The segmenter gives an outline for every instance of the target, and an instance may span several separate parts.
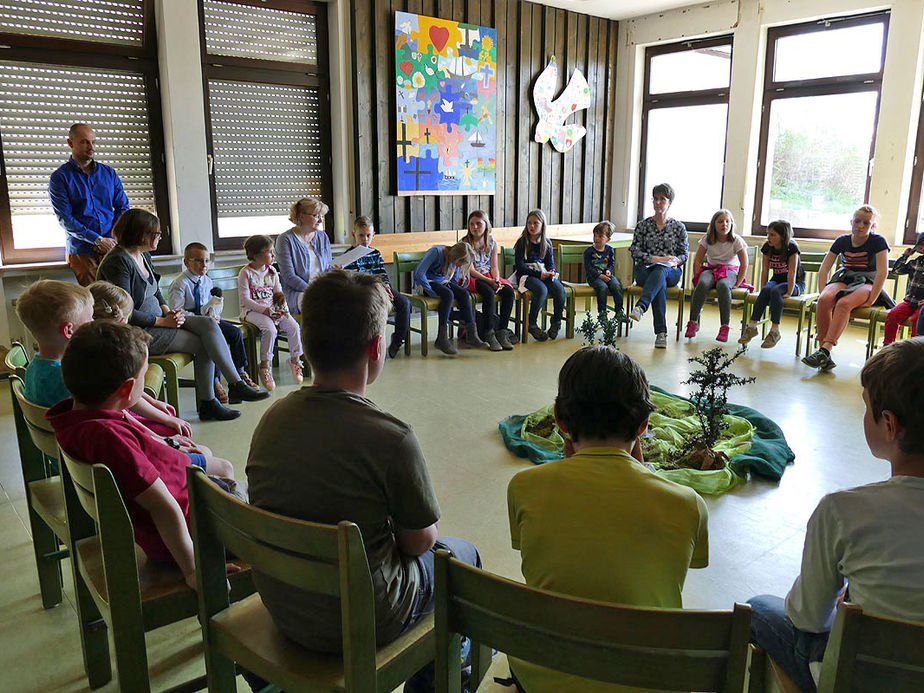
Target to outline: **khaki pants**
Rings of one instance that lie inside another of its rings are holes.
[[[66,255],[66,261],[74,273],[78,283],[82,286],[87,286],[96,280],[97,271],[102,256],[96,253],[85,255]]]

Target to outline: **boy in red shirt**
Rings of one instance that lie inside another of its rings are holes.
[[[226,461],[196,453],[185,453],[156,438],[125,411],[141,399],[147,365],[149,335],[140,328],[108,321],[86,323],[76,331],[66,347],[61,364],[63,380],[73,397],[57,404],[45,415],[54,429],[58,443],[65,452],[85,462],[105,464],[112,472],[133,523],[136,542],[150,559],[176,561],[188,585],[195,588],[195,572],[193,546],[188,527],[188,496],[185,469],[193,463],[211,473],[227,474]]]

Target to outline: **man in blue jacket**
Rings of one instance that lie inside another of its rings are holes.
[[[51,174],[49,185],[49,197],[56,216],[66,232],[66,259],[80,284],[86,286],[94,281],[100,260],[116,244],[111,232],[113,224],[130,206],[117,173],[110,167],[95,161],[96,134],[88,124],[76,123],[70,127],[67,141],[72,153],[68,161]]]

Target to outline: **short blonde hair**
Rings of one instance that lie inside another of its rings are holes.
[[[294,224],[298,224],[298,219],[301,214],[312,212],[319,209],[322,216],[328,214],[329,208],[323,201],[309,197],[300,199],[291,205],[289,209],[289,220]]]
[[[134,303],[127,291],[107,281],[96,281],[87,287],[94,298],[94,307],[93,320],[108,319],[126,323],[134,310]]]
[[[93,304],[93,297],[88,289],[73,283],[54,280],[39,280],[30,285],[16,301],[16,312],[21,321],[38,340],[50,337],[62,323],[77,321],[82,310]]]

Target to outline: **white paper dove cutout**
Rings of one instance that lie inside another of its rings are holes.
[[[565,152],[571,149],[585,134],[586,130],[583,126],[572,123],[564,126],[565,119],[576,111],[590,107],[590,92],[588,83],[580,70],[575,70],[567,85],[558,98],[552,99],[558,80],[558,70],[556,58],[552,56],[549,63],[537,79],[533,92],[534,103],[539,119],[533,140],[544,143],[550,140],[557,151]]]

